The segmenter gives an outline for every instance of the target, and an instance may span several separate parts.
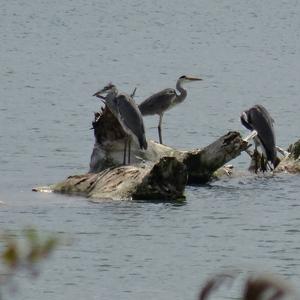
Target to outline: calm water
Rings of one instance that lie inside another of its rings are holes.
[[[240,112],[257,103],[265,105],[275,119],[278,145],[285,146],[299,139],[300,10],[300,1],[195,1],[106,1],[0,1],[0,84],[1,88],[0,105],[0,198],[5,204],[0,206],[0,229],[18,230],[28,225],[36,226],[43,232],[56,232],[73,240],[72,245],[61,246],[52,258],[43,265],[41,276],[33,282],[23,273],[17,278],[21,290],[14,295],[14,299],[171,299],[195,299],[201,285],[209,275],[224,269],[236,267],[248,270],[271,271],[284,277],[296,284],[300,277],[300,229],[299,176],[283,175],[268,178],[252,176],[220,181],[210,185],[186,188],[186,201],[183,205],[135,202],[108,202],[93,204],[79,197],[31,193],[31,187],[56,182],[72,174],[87,172],[94,139],[90,128],[93,112],[99,110],[99,103],[91,95],[110,80],[122,90],[131,91],[136,85],[138,102],[162,88],[174,86],[177,78],[185,73],[201,76],[205,81],[189,85],[187,101],[165,114],[163,126],[165,143],[185,149],[204,146],[229,130],[240,130],[245,133],[239,122]],[[148,138],[157,139],[157,117],[145,118]],[[248,158],[245,154],[232,163],[241,170],[248,168]]]

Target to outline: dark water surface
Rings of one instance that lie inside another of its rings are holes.
[[[229,130],[239,130],[246,134],[239,121],[240,112],[257,103],[264,104],[275,119],[278,144],[284,147],[299,139],[300,51],[300,1],[176,1],[30,1],[4,1],[0,2],[0,84],[1,88],[0,105],[0,202],[0,229],[18,230],[29,225],[35,226],[43,232],[56,232],[73,240],[72,244],[61,246],[52,258],[45,263],[40,277],[33,282],[26,274],[19,275],[20,290],[13,299],[195,299],[201,285],[208,276],[225,268],[238,268],[274,272],[295,283],[299,282],[300,264],[300,177],[288,175],[258,177],[249,175],[200,187],[193,186],[186,189],[186,202],[182,204],[133,202],[106,202],[94,205],[81,198],[49,194],[36,194],[31,192],[31,187],[56,182],[69,175],[87,172],[94,139],[89,129],[94,111],[99,110],[99,103],[91,95],[109,81],[113,81],[121,90],[130,91],[137,85],[137,102],[162,88],[174,86],[177,78],[186,73],[202,77],[205,81],[188,85],[188,99],[183,104],[166,113],[163,125],[165,142],[172,146],[188,149],[206,145]],[[145,118],[148,138],[157,139],[157,117]],[[248,156],[244,155],[232,163],[239,169],[246,170],[248,163]]]

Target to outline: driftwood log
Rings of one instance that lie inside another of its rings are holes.
[[[96,201],[106,199],[174,200],[183,199],[185,186],[190,183],[202,184],[214,179],[219,175],[229,174],[232,170],[224,168],[225,164],[238,156],[249,147],[248,142],[244,141],[239,132],[229,132],[204,148],[188,151],[175,149],[149,140],[147,151],[141,151],[133,139],[131,149],[131,165],[122,167],[125,133],[115,117],[110,112],[106,107],[95,113],[95,118],[92,124],[95,138],[95,142],[91,157],[89,173],[72,176],[61,182],[45,188],[35,188],[34,191],[50,191],[62,193],[82,195]],[[300,172],[300,167],[299,157],[300,153],[300,141],[289,147],[290,155],[282,160],[276,171]]]
[[[207,183],[213,176],[214,172],[226,164],[226,163],[240,155],[241,152],[247,149],[248,143],[244,141],[239,132],[229,132],[211,144],[206,147],[189,151],[183,150],[178,150],[152,141],[148,141],[148,149],[145,151],[140,150],[137,144],[133,141],[131,150],[134,154],[130,157],[134,165],[143,161],[148,161],[155,162],[164,157],[174,157],[186,166],[188,174],[188,183]],[[90,163],[90,173],[95,173],[104,170],[109,167],[120,166],[123,161],[123,157],[124,139],[126,136],[122,128],[114,117],[106,107],[100,113],[96,113],[93,125],[95,140],[94,148],[92,152]]]
[[[288,147],[287,151],[289,154],[281,160],[280,164],[277,167],[275,171],[277,173],[282,172],[286,172],[294,174],[295,173],[300,173],[300,141],[299,139],[296,143],[292,144]]]
[[[95,201],[98,199],[128,200],[132,199],[137,200],[178,200],[184,198],[184,190],[187,180],[187,172],[185,166],[173,157],[164,157],[156,163],[143,163],[139,165],[122,166],[109,168],[98,173],[89,173],[81,175],[70,176],[65,180],[57,184],[50,186],[48,190],[61,193],[85,196]],[[38,191],[43,191],[41,187]]]
[[[131,158],[132,164],[128,166],[122,166],[125,133],[115,117],[110,113],[109,109],[103,108],[100,113],[96,113],[93,125],[95,143],[90,162],[90,169],[87,174],[71,176],[61,182],[45,188],[35,188],[34,191],[49,191],[86,196],[94,201],[98,199],[131,199],[154,200],[174,200],[184,198],[184,190],[187,183],[205,183],[212,179],[216,171],[229,161],[238,156],[248,145],[238,132],[229,132],[205,148],[188,151],[182,151],[148,140],[148,148],[145,152],[140,150],[137,144],[133,139],[131,149],[132,153]]]

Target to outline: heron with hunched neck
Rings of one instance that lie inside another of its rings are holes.
[[[274,121],[270,114],[264,106],[257,104],[259,105],[255,105],[249,109],[242,112],[240,119],[242,124],[248,129],[252,131],[256,131],[256,136],[254,137],[255,147],[255,157],[257,156],[257,148],[259,145],[262,150],[261,158],[260,167],[263,171],[267,171],[268,161],[274,166],[271,170],[276,168],[280,161],[277,155],[277,151],[275,139],[274,127],[273,125]],[[258,171],[258,163],[255,158],[255,173]]]
[[[126,156],[127,144],[128,146],[128,163],[130,163],[131,139],[133,138],[137,140],[141,149],[147,149],[147,143],[145,135],[144,125],[142,116],[138,107],[132,98],[132,97],[124,93],[119,93],[116,86],[110,83],[101,90],[92,95],[102,99],[109,109],[119,122],[127,136],[124,143],[124,151],[123,164],[126,165]],[[106,96],[101,96],[106,93]]]

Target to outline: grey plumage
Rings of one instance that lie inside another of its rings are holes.
[[[265,155],[267,160],[273,164],[274,168],[277,166],[278,162],[275,136],[274,129],[273,125],[274,121],[264,106],[260,105],[255,105],[248,110],[244,111],[241,116],[241,121],[244,126],[248,129],[252,131],[253,130],[257,130],[257,137],[254,139],[256,144],[261,146]]]
[[[202,79],[192,76],[183,75],[178,79],[176,85],[176,89],[180,92],[177,94],[175,89],[168,88],[156,93],[145,100],[140,104],[139,103],[139,108],[142,114],[142,115],[146,116],[151,115],[155,115],[155,114],[159,115],[159,119],[158,130],[160,143],[162,144],[161,125],[164,112],[170,109],[176,105],[184,101],[187,95],[186,90],[182,86],[183,83],[202,80]]]
[[[144,125],[142,116],[136,104],[132,98],[125,94],[119,94],[116,99],[118,110],[118,119],[124,130],[128,135],[134,135],[138,139],[139,143],[141,149],[147,149],[147,141],[146,141]]]
[[[180,96],[183,101],[186,97],[186,93],[183,93],[177,96],[175,89],[168,88],[154,94],[142,102],[139,106],[140,112],[141,110],[142,115],[146,116],[151,115],[164,113],[166,111],[170,109],[178,103],[175,103],[176,99],[179,104],[179,96]]]
[[[130,164],[130,148],[131,138],[136,138],[138,142],[141,149],[147,149],[147,144],[143,120],[141,113],[137,106],[132,97],[124,93],[119,93],[115,85],[109,84],[93,95],[103,99],[107,106],[113,114],[117,119],[125,132],[129,138],[125,141],[124,150],[124,165],[126,162],[126,155],[127,143],[129,148],[128,157],[128,161]],[[101,96],[106,93],[105,97]]]

